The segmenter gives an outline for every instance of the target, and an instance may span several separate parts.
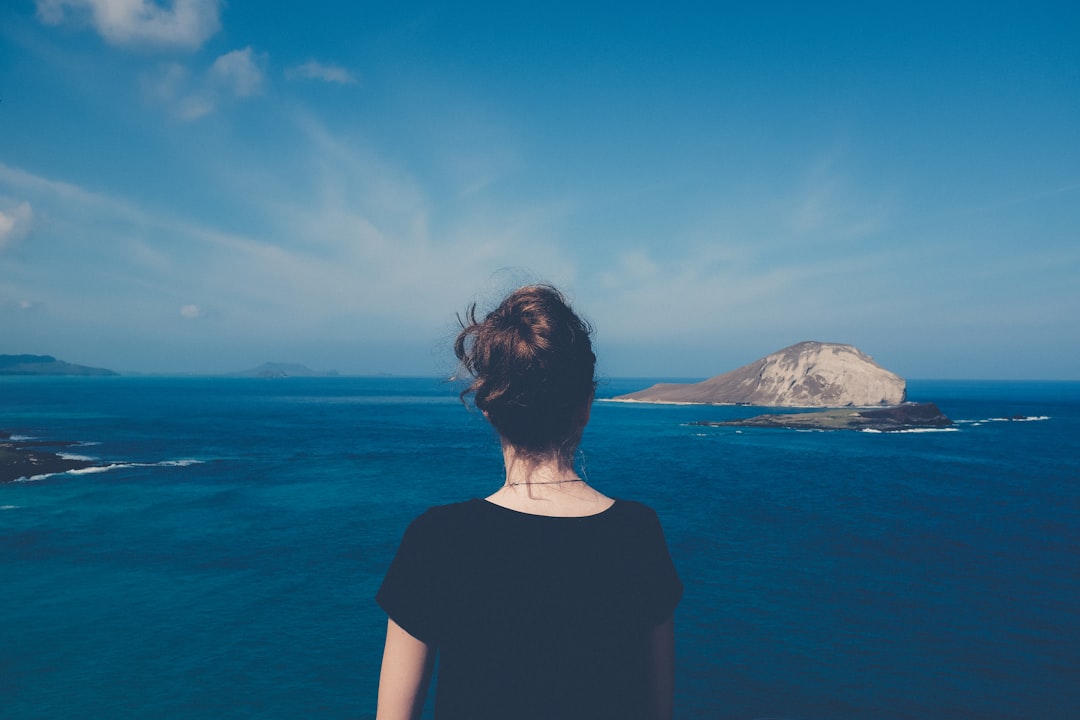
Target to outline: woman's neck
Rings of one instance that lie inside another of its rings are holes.
[[[486,500],[497,505],[532,514],[556,516],[585,516],[599,513],[611,506],[614,501],[595,490],[575,472],[570,458],[553,453],[549,456],[536,456],[519,452],[513,447],[503,442],[503,450],[506,473],[504,484]]]
[[[556,485],[583,481],[574,470],[572,460],[572,452],[566,453],[553,452],[543,455],[522,452],[512,445],[503,442],[502,447],[505,472],[505,485],[513,487],[527,485]]]

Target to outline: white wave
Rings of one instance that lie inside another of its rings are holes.
[[[178,459],[147,463],[132,462],[128,463],[113,463],[106,465],[93,466],[73,469],[61,472],[43,474],[16,478],[13,482],[34,482],[58,475],[83,475],[96,474],[124,468],[167,467],[186,467],[204,462],[196,459]]]
[[[14,435],[14,434],[9,436],[8,440],[13,442],[28,441],[36,439],[32,436],[18,435]]]
[[[1044,421],[1051,420],[1051,416],[1021,416],[1019,417],[993,417],[974,420],[970,419],[959,420],[955,420],[953,424],[969,424],[973,426],[979,426],[988,423],[1023,422]]]
[[[20,507],[21,506],[13,505],[2,505],[4,506],[0,506],[0,510],[6,510],[19,509]]]
[[[98,459],[90,456],[60,452],[56,453],[57,457],[68,460],[81,461],[89,461],[91,462]]]
[[[941,432],[945,433],[954,432],[959,432],[961,429],[954,427],[944,427],[940,428],[911,428],[895,431],[893,432],[902,433],[937,433]]]
[[[64,474],[62,473],[47,473],[39,475],[25,476],[17,478],[12,482],[33,482],[45,479],[51,477],[55,475]]]
[[[93,474],[105,472],[116,469],[127,467],[140,466],[136,464],[130,464],[120,463],[101,466],[92,466],[84,468],[80,468],[69,470],[63,473],[58,474],[78,475]]]
[[[101,466],[95,466],[84,468],[69,470],[67,474],[77,475],[98,473],[118,469],[129,468],[152,467],[184,467],[196,464],[201,464],[202,461],[193,459],[181,459],[179,460],[169,460],[150,463],[117,463]]]
[[[961,429],[954,427],[948,427],[938,428],[909,428],[898,430],[891,430],[885,431],[873,428],[864,428],[858,432],[878,434],[901,434],[924,433],[955,432],[959,432]]]

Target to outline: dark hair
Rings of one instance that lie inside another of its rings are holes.
[[[591,326],[575,314],[559,291],[549,285],[530,285],[514,291],[481,321],[477,320],[475,303],[459,319],[462,329],[455,342],[455,353],[461,364],[473,377],[473,381],[461,394],[462,402],[471,393],[475,404],[505,440],[517,448],[533,453],[572,450],[580,439],[584,413],[595,389],[594,372],[596,359],[590,342]]]

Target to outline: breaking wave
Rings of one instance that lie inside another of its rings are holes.
[[[979,419],[972,419],[956,420],[955,424],[962,425],[968,425],[975,427],[990,423],[1021,422],[1034,422],[1051,420],[1051,416],[1019,416],[1015,417],[995,417]]]
[[[858,432],[880,434],[904,434],[927,433],[938,433],[959,432],[959,428],[953,427],[930,427],[928,428],[908,428],[896,430],[883,430],[872,428],[862,428]]]
[[[159,467],[184,467],[197,464],[202,464],[203,461],[194,459],[180,459],[146,463],[138,462],[124,462],[78,468],[64,471],[17,478],[14,482],[33,482],[60,475],[88,475],[112,471],[117,469]]]

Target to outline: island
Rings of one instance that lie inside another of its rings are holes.
[[[316,371],[302,364],[292,363],[266,362],[259,366],[251,369],[229,374],[230,377],[271,378],[302,377],[337,377],[338,373],[334,371]]]
[[[0,375],[43,376],[115,376],[119,374],[114,371],[106,369],[79,365],[61,361],[50,355],[34,355],[22,354],[16,355],[0,354]]]
[[[873,432],[891,432],[950,428],[954,422],[941,412],[937,405],[932,403],[906,403],[888,408],[832,409],[818,411],[760,415],[748,418],[719,421],[693,421],[688,425],[722,427],[757,427],[805,430],[853,430]]]
[[[767,407],[820,407],[824,408],[890,406],[900,405],[906,401],[906,383],[904,379],[880,366],[868,355],[851,345],[813,341],[805,341],[780,350],[742,367],[697,383],[660,383],[639,391],[614,397],[614,401],[689,404],[737,404]]]

